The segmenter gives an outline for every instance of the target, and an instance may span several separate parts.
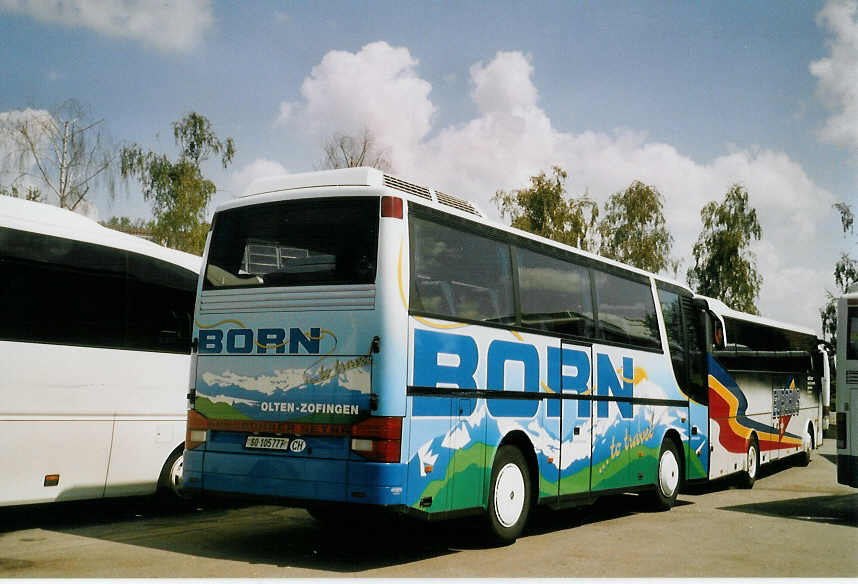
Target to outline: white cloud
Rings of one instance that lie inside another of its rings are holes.
[[[231,174],[231,180],[232,194],[236,197],[244,195],[248,193],[248,188],[254,180],[274,176],[288,174],[288,170],[278,162],[262,158],[260,158],[243,167],[239,170]]]
[[[432,85],[417,76],[415,69],[418,62],[405,47],[391,47],[387,42],[376,42],[364,46],[359,52],[333,51],[327,53],[302,84],[301,91],[304,101],[302,105],[281,104],[279,122],[294,118],[308,124],[304,129],[313,134],[325,136],[338,132],[357,136],[365,128],[370,129],[382,150],[394,146],[392,160],[394,168],[405,162],[404,157],[414,154],[417,143],[430,131],[432,117],[436,108],[428,98]]]
[[[827,30],[830,35],[827,41],[831,55],[810,64],[810,72],[818,79],[818,90],[826,104],[833,113],[818,134],[822,140],[854,149],[858,147],[858,3],[854,0],[828,0],[817,16],[817,25]]]
[[[84,28],[112,38],[130,39],[141,42],[145,46],[163,52],[186,52],[197,46],[214,25],[214,18],[210,0],[152,2],[145,0],[58,0],[51,2],[36,0],[0,0],[0,11],[22,13],[44,23],[58,24],[71,28]]]
[[[775,257],[759,262],[764,279],[760,308],[769,317],[817,327],[816,309],[796,313],[785,290],[784,273],[798,277],[797,269],[820,264],[814,253],[818,227],[830,214],[833,196],[812,181],[799,164],[783,153],[755,147],[735,148],[709,162],[697,162],[669,144],[648,141],[644,132],[622,129],[609,133],[590,131],[574,134],[555,129],[547,112],[538,106],[539,93],[532,81],[533,64],[520,52],[499,52],[491,61],[471,66],[471,95],[480,113],[466,124],[436,129],[430,138],[432,118],[436,108],[428,98],[430,84],[417,76],[417,62],[404,47],[395,48],[382,42],[365,46],[357,53],[335,51],[327,54],[302,85],[303,103],[297,104],[308,129],[351,132],[366,124],[390,151],[396,174],[475,201],[488,215],[498,218],[490,199],[497,189],[507,190],[527,186],[530,176],[557,164],[568,172],[567,188],[570,194],[588,193],[600,203],[635,180],[656,186],[665,197],[665,217],[675,238],[674,255],[684,259],[682,274],[691,263],[691,248],[700,230],[700,208],[708,201],[721,199],[733,183],[743,184],[749,192]],[[793,290],[817,308],[824,303],[823,281],[793,280]]]

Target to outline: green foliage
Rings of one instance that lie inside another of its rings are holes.
[[[567,199],[565,185],[567,174],[561,167],[553,166],[550,178],[544,171],[530,178],[531,187],[508,192],[498,190],[492,200],[496,205],[503,218],[510,217],[512,226],[559,242],[590,251],[595,249],[594,233],[599,211],[597,203],[585,195],[579,198]]]
[[[24,188],[14,184],[8,187],[0,186],[0,196],[9,196],[15,198],[20,198],[36,202],[46,202],[46,200],[39,189],[31,186]]]
[[[625,191],[612,194],[604,207],[605,216],[597,226],[601,241],[599,254],[655,273],[669,271],[674,274],[678,271],[679,261],[670,258],[670,254],[673,242],[673,238],[667,229],[663,211],[663,196],[655,187],[646,185],[636,180]]]
[[[150,235],[154,226],[154,221],[140,218],[134,219],[124,216],[121,217],[113,216],[109,220],[100,222],[103,226],[123,232],[144,235]]]
[[[713,201],[705,205],[701,211],[703,228],[692,250],[695,263],[687,272],[687,278],[692,287],[700,294],[720,299],[734,309],[755,314],[759,314],[755,304],[762,284],[762,277],[756,269],[756,258],[749,248],[752,239],[760,240],[762,232],[755,209],[750,206],[747,190],[740,185],[733,185],[728,191],[720,204]]]
[[[853,259],[848,253],[842,252],[840,258],[835,264],[834,273],[834,278],[840,294],[846,293],[847,289],[854,283],[858,281],[858,260]],[[822,325],[823,337],[828,339],[836,348],[836,332],[837,328],[836,309],[837,297],[826,290],[827,303],[819,312]],[[854,233],[854,214],[850,205],[844,202],[839,202],[832,206],[840,215],[842,230],[845,237]]]
[[[203,176],[200,165],[214,155],[220,156],[222,167],[226,168],[236,152],[232,138],[221,141],[216,135],[208,119],[193,112],[173,124],[174,140],[180,152],[174,162],[165,155],[145,151],[137,144],[122,148],[120,155],[120,169],[123,179],[134,178],[140,183],[145,200],[151,203],[155,219],[152,228],[153,240],[162,245],[200,255],[203,249],[209,225],[205,221],[205,211],[216,189],[215,184]]]

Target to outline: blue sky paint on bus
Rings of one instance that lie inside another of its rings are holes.
[[[478,202],[488,214],[496,213],[489,199],[496,190],[523,187],[531,175],[556,163],[569,171],[569,192],[588,193],[600,202],[636,179],[657,186],[665,196],[667,221],[676,239],[675,252],[689,268],[690,248],[700,228],[699,209],[707,201],[720,198],[732,182],[745,183],[760,214],[765,240],[754,245],[764,280],[759,307],[764,314],[818,329],[817,309],[825,302],[824,288],[834,289],[831,270],[841,251],[854,243],[843,238],[831,203],[856,201],[855,151],[858,146],[858,49],[849,41],[858,31],[855,0],[784,4],[770,1],[747,4],[643,2],[475,4],[416,2],[235,3],[202,1],[193,3],[75,2],[75,9],[59,10],[54,4],[5,0],[0,1],[0,68],[6,73],[0,91],[0,116],[13,117],[26,108],[49,108],[67,98],[79,98],[106,120],[115,143],[139,142],[143,147],[171,153],[170,123],[192,109],[209,117],[219,135],[235,137],[238,149],[234,165],[224,172],[213,164],[207,171],[219,186],[215,204],[237,196],[255,176],[310,170],[320,160],[323,137],[335,131],[355,132],[368,123],[388,152],[398,174]],[[148,207],[134,185],[111,202],[101,192],[93,195],[98,216],[149,216]]]

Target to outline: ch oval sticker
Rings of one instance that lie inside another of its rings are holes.
[[[294,438],[290,443],[289,448],[291,452],[298,453],[303,452],[306,448],[306,441],[299,438]]]

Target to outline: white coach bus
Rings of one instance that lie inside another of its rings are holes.
[[[752,487],[761,465],[796,454],[801,465],[809,464],[813,450],[821,445],[824,422],[823,406],[829,399],[828,355],[813,330],[733,310],[717,299],[705,298],[709,308],[712,348],[709,357],[709,425],[711,443],[709,466],[709,479],[740,472],[745,486]]]
[[[160,485],[168,494],[176,489],[181,472],[186,408],[185,398],[190,348],[191,319],[200,258],[106,228],[78,214],[52,206],[0,196],[0,399],[0,506],[154,493]]]

